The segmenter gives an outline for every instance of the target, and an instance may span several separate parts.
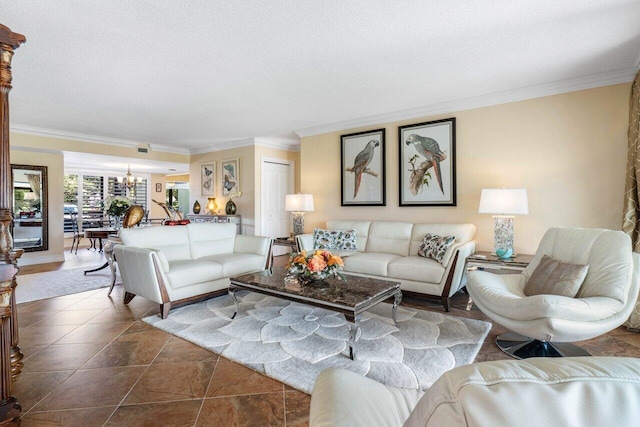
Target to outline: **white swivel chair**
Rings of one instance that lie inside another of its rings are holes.
[[[467,289],[471,298],[483,313],[496,322],[514,331],[498,336],[497,344],[502,350],[516,358],[538,357],[583,356],[590,355],[585,350],[569,343],[590,339],[614,329],[624,323],[630,314],[637,298],[640,280],[640,256],[632,251],[630,238],[624,232],[601,229],[566,228],[555,227],[547,230],[530,265],[520,274],[499,275],[483,271],[468,271]],[[525,296],[525,285],[540,262],[544,255],[564,263],[588,265],[587,273],[575,297],[544,294]]]

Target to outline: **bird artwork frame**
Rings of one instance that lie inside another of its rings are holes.
[[[222,196],[224,197],[228,197],[233,194],[240,192],[240,178],[239,161],[238,157],[233,159],[225,160],[221,161],[221,168]]]
[[[215,196],[216,180],[216,164],[217,163],[213,162],[201,164],[201,195],[204,197]]]
[[[456,206],[456,118],[451,118],[402,126],[398,128],[399,156],[399,206]]]
[[[341,206],[386,206],[385,128],[361,132],[341,135]]]

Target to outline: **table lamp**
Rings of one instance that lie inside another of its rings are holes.
[[[292,212],[293,218],[293,231],[296,236],[304,233],[304,216],[305,212],[312,211],[314,210],[313,194],[299,194],[287,194],[285,198],[285,211]]]
[[[501,189],[482,189],[479,207],[479,213],[486,214],[493,214],[494,222],[494,251],[501,257],[507,258],[511,256],[515,256],[514,245],[514,221],[515,215],[528,214],[528,205],[526,189],[522,188],[503,188]]]

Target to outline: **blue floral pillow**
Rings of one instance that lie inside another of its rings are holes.
[[[418,249],[418,254],[419,256],[433,259],[441,263],[448,248],[455,240],[455,236],[441,236],[428,233],[425,236]]]
[[[314,240],[314,249],[338,250],[357,251],[356,236],[356,230],[327,230],[315,228],[313,232]]]

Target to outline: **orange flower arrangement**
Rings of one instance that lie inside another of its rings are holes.
[[[295,276],[304,281],[322,280],[331,276],[335,276],[345,281],[343,276],[340,274],[340,270],[344,265],[343,259],[327,250],[316,250],[308,254],[306,251],[296,252],[292,253],[289,259],[287,266],[290,275]]]

